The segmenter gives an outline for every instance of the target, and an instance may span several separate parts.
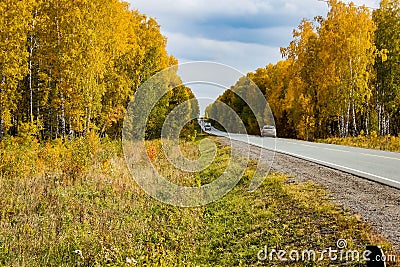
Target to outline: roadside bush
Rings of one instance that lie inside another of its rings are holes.
[[[61,162],[62,160],[62,170],[63,174],[70,178],[74,181],[79,177],[84,176],[86,172],[88,166],[90,166],[92,156],[92,152],[88,143],[86,139],[77,139],[72,142],[67,143],[64,149],[62,149]]]
[[[4,140],[0,144],[0,172],[3,177],[26,177],[34,175],[38,172],[38,167],[41,167],[38,163],[38,154],[39,144],[35,139],[31,139],[27,140],[16,137],[11,137]]]
[[[59,139],[43,143],[39,143],[35,138],[30,136],[20,137],[9,137],[0,142],[0,175],[4,177],[13,177],[24,178],[42,174],[52,173],[52,175],[57,175],[62,176],[63,180],[70,180],[74,181],[79,177],[85,177],[90,166],[98,166],[98,164],[104,166],[109,171],[111,159],[117,155],[122,155],[121,142],[106,140],[102,142],[99,137],[94,134],[90,134],[86,137],[78,138],[72,141],[64,143]]]

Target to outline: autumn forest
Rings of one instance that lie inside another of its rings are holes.
[[[398,199],[393,189],[367,181],[363,184],[359,178],[284,155],[265,153],[243,142],[233,142],[221,137],[213,137],[199,128],[197,118],[200,114],[199,104],[191,89],[182,84],[186,77],[179,77],[178,60],[166,51],[167,37],[163,36],[158,22],[120,0],[0,0],[0,266],[288,266],[324,266],[333,265],[360,266],[366,262],[324,258],[326,250],[342,239],[350,252],[365,251],[366,245],[379,245],[386,253],[398,249]],[[264,124],[275,122],[278,136],[319,141],[325,138],[347,140],[346,144],[400,152],[400,103],[400,0],[382,0],[380,8],[376,10],[329,0],[329,14],[309,20],[304,19],[293,33],[293,40],[280,50],[284,60],[260,68],[244,76],[218,98],[238,114],[230,117],[215,102],[207,107],[205,115],[228,123],[225,129],[234,131],[244,124],[248,133],[259,134],[258,114],[264,113]],[[322,251],[320,259],[293,259],[264,261],[260,256],[268,247],[276,251]],[[260,112],[254,112],[234,93],[240,90],[240,95],[252,100]],[[397,166],[397,158],[378,157]],[[201,0],[199,6],[210,8],[209,2]],[[356,198],[346,197],[356,192],[361,194]],[[181,4],[196,1],[174,1]],[[376,192],[383,196],[375,200]],[[199,199],[211,200],[203,204]]]
[[[335,0],[329,0],[330,10],[326,17],[318,16],[312,20],[304,19],[293,33],[293,41],[286,47],[280,49],[284,59],[276,64],[270,64],[247,75],[264,93],[274,115],[279,136],[309,140],[334,136],[341,137],[364,135],[398,135],[400,127],[400,0],[382,0],[379,9],[374,10]],[[233,92],[246,86],[240,81],[217,99],[227,104],[239,114],[249,133],[256,134],[260,131],[254,117],[245,107],[245,103]],[[207,107],[207,114],[219,114],[217,105]]]
[[[126,107],[139,86],[158,71],[177,64],[177,60],[166,53],[166,38],[160,33],[159,26],[155,20],[130,9],[127,3],[116,0],[99,1],[87,0],[74,1],[64,0],[2,0],[0,4],[0,68],[0,141],[5,134],[14,135],[30,135],[40,139],[71,138],[84,135],[92,130],[100,135],[120,136],[121,129]],[[155,128],[175,106],[184,101],[194,97],[190,89],[182,86],[174,88],[180,84],[178,76],[175,82],[171,80],[171,93],[162,98],[162,104],[150,119],[148,133],[150,138],[161,130]]]
[[[96,1],[88,0],[72,1],[64,0],[2,0],[0,6],[0,52],[0,140],[6,135],[31,135],[40,139],[69,138],[86,135],[89,131],[119,137],[127,104],[141,84],[157,72],[179,62],[166,52],[166,39],[160,32],[159,26],[155,20],[130,9],[128,4],[117,0]],[[246,75],[255,82],[265,96],[274,114],[279,136],[310,140],[335,136],[342,137],[374,134],[381,135],[397,135],[400,127],[400,2],[396,0],[383,0],[379,9],[373,10],[334,0],[329,0],[330,10],[326,17],[318,16],[311,20],[304,19],[293,33],[293,42],[280,50],[284,60],[257,70]],[[176,105],[194,97],[190,89],[179,85],[180,78],[176,77],[170,84],[171,93],[164,97],[149,120],[147,134],[149,138],[158,136],[160,125],[167,115]],[[258,134],[258,128],[251,113],[233,91],[244,86],[238,83],[218,98],[234,109],[244,122],[249,133]],[[217,106],[209,105],[207,114],[219,114]],[[192,112],[199,113],[198,106]]]

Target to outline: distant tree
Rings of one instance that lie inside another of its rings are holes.
[[[326,68],[332,71],[334,79],[327,84],[323,82],[325,88],[331,91],[329,100],[332,107],[336,107],[335,112],[339,118],[339,128],[340,136],[348,136],[350,133],[350,123],[352,126],[351,133],[356,136],[359,132],[358,118],[361,114],[366,112],[365,108],[372,95],[371,80],[373,76],[373,65],[375,61],[376,51],[374,40],[375,25],[372,19],[371,13],[369,9],[365,7],[358,7],[351,3],[348,5],[342,2],[335,0],[330,0],[329,4],[331,8],[326,19],[322,23],[321,27],[319,31],[321,52],[320,51],[321,68]]]
[[[32,9],[33,1],[27,0],[20,0],[16,1],[10,0],[4,0],[0,2],[0,93],[0,140],[2,140],[5,132],[17,123],[16,113],[22,97],[20,87],[23,86],[22,81],[29,71],[28,66],[29,53],[28,52],[27,37],[30,30],[30,22],[32,22]]]
[[[81,0],[77,1],[61,0],[19,0],[15,1],[3,0],[0,5],[0,141],[5,133],[16,135],[20,129],[30,129],[31,134],[45,138],[56,138],[61,137],[65,140],[94,131],[98,132],[102,135],[109,134],[116,137],[120,135],[126,107],[136,91],[145,81],[161,70],[177,64],[177,60],[166,53],[166,39],[160,32],[160,27],[156,21],[137,11],[131,11],[127,3],[116,0]],[[170,104],[179,103],[183,98],[187,99],[192,93],[189,88],[184,88],[167,95],[157,107],[156,115],[150,118],[150,123],[159,127],[168,112]]]
[[[377,26],[376,34],[376,45],[378,50],[382,52],[375,64],[376,74],[376,86],[374,92],[374,105],[376,106],[378,130],[382,135],[399,133],[400,127],[400,41],[400,0],[382,0],[380,4],[380,8],[373,12],[373,18]]]

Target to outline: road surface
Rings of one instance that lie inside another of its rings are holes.
[[[342,171],[400,189],[400,153],[391,152],[345,146],[319,143],[314,143],[303,141],[287,139],[262,137],[242,134],[229,134],[218,130],[213,127],[211,131],[206,132],[212,135],[223,136],[235,140],[248,143],[260,147],[306,160]]]

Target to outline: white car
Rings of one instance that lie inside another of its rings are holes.
[[[274,137],[275,139],[276,135],[276,130],[275,126],[269,125],[265,125],[264,127],[260,129],[261,135],[261,137],[269,136],[270,137]]]
[[[204,130],[206,131],[210,131],[211,129],[211,123],[207,122],[204,124]]]

